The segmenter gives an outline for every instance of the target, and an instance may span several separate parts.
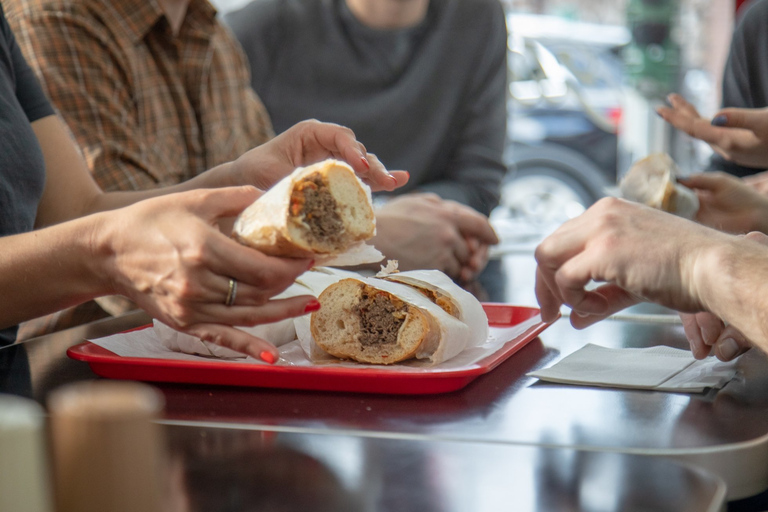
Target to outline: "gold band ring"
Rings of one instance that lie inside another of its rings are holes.
[[[229,278],[229,287],[225,303],[226,306],[231,306],[235,303],[237,291],[237,281],[233,278]]]

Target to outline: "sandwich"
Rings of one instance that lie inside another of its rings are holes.
[[[319,311],[312,313],[310,320],[310,331],[315,344],[325,352],[340,359],[349,359],[363,363],[388,365],[414,358],[428,360],[433,363],[439,363],[456,355],[466,347],[470,338],[469,326],[447,313],[423,294],[406,285],[381,279],[361,278],[343,278],[325,288],[318,298],[322,306]]]
[[[305,167],[300,167],[280,181],[240,214],[234,224],[233,237],[242,244],[252,247],[268,255],[287,257],[313,258],[319,263],[341,265],[352,265],[379,261],[384,258],[379,251],[363,242],[375,235],[375,219],[371,201],[370,189],[358,179],[349,164],[336,160],[330,159]]]
[[[699,208],[699,201],[695,192],[677,182],[678,169],[676,164],[667,153],[654,153],[636,162],[622,179],[619,185],[621,196],[626,199],[637,202],[689,219],[694,219]]]
[[[425,296],[447,313],[468,325],[470,333],[469,346],[477,346],[481,344],[487,339],[489,330],[487,315],[477,298],[459,286],[443,272],[436,270],[421,270],[400,272],[393,269],[391,259],[387,267],[377,274],[378,278],[407,285]]]

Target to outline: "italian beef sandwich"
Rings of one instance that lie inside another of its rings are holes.
[[[333,262],[337,264],[356,264],[380,261],[383,257],[378,251],[363,242],[375,235],[375,219],[371,201],[370,189],[361,182],[349,165],[341,161],[331,159],[312,165],[299,168],[279,182],[240,214],[235,223],[233,233],[235,239],[266,254],[285,257],[314,257],[316,261],[326,263],[333,257],[349,252],[355,255],[349,262]]]
[[[635,162],[618,185],[623,198],[690,219],[694,219],[699,208],[699,201],[695,192],[677,182],[678,168],[672,158],[666,153],[654,153]]]
[[[449,314],[422,293],[404,284],[373,278],[345,278],[326,287],[318,298],[322,306],[320,310],[311,315],[310,330],[315,343],[324,351],[338,358],[373,364],[392,364],[412,358],[426,359],[433,363],[442,362],[460,353],[469,344],[470,334],[468,325]]]

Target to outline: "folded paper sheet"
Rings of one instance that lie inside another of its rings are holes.
[[[722,362],[713,357],[709,357],[703,360],[696,360],[688,350],[681,350],[666,346],[659,346],[639,349],[635,348],[614,349],[589,344],[550,367],[526,374],[544,381],[559,383],[579,385],[693,393],[703,392],[707,388],[721,389],[736,374],[735,362]]]

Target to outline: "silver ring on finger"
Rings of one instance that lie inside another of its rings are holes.
[[[235,303],[237,292],[237,281],[233,278],[229,278],[229,286],[227,295],[224,303],[227,306],[231,306]]]

